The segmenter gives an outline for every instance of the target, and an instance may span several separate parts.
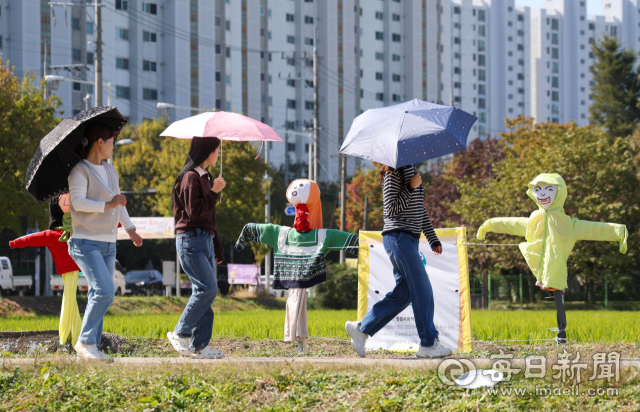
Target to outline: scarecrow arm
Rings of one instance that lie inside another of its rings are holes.
[[[585,221],[573,218],[573,235],[576,240],[607,241],[619,242],[619,251],[624,254],[627,250],[628,231],[625,225],[621,224]]]
[[[527,225],[529,218],[507,217],[509,218],[493,218],[486,221],[483,224],[478,230],[477,237],[480,240],[484,240],[487,232],[506,234],[524,237],[526,234]]]
[[[359,235],[332,229],[328,229],[327,232],[327,236],[324,245],[323,249],[338,250],[344,250],[351,254],[358,255]]]
[[[425,207],[423,207],[423,221],[422,230],[429,243],[432,250],[442,245],[438,238],[435,232]]]
[[[234,247],[235,250],[239,252],[250,242],[263,243],[275,248],[277,243],[279,232],[281,226],[272,224],[262,224],[250,223],[245,225]]]
[[[21,237],[9,242],[9,244],[11,249],[29,247],[39,247],[48,246],[49,241],[47,237],[47,231],[40,232],[31,234]]]
[[[395,216],[403,212],[407,207],[414,189],[410,189],[410,185],[405,185],[397,169],[391,173],[386,173],[383,180],[383,200],[384,198],[383,213],[384,216]]]

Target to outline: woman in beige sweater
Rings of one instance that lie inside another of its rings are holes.
[[[68,179],[70,195],[70,211],[72,219],[73,234],[69,242],[69,254],[81,269],[89,284],[88,298],[79,339],[74,348],[80,357],[88,359],[106,360],[111,359],[98,349],[102,338],[103,319],[115,296],[113,277],[115,266],[117,229],[120,222],[136,247],[142,246],[142,239],[138,234],[127,213],[125,196],[120,194],[119,179],[116,170],[104,160],[110,158],[117,136],[115,130],[101,123],[95,123],[88,127],[80,145],[76,148],[76,152],[82,159],[71,172]]]

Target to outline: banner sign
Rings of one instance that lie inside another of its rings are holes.
[[[443,253],[437,256],[433,254],[426,238],[422,234],[419,245],[419,251],[433,290],[435,310],[434,321],[441,343],[454,351],[472,351],[472,343],[466,343],[471,340],[471,309],[465,228],[435,229],[443,248]],[[358,296],[358,320],[361,320],[374,304],[382,300],[395,286],[395,280],[391,263],[382,243],[382,232],[364,232],[360,231],[358,275],[359,279]],[[411,305],[400,313],[375,335],[366,340],[366,350],[418,351],[420,343]]]
[[[261,270],[260,266],[241,264],[228,264],[228,281],[229,285],[237,284],[258,285],[260,284]]]
[[[171,239],[175,238],[175,223],[173,217],[132,217],[131,220],[136,228],[136,232],[144,239]],[[118,230],[117,240],[128,240],[129,236],[121,226]]]

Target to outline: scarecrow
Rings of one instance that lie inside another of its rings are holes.
[[[75,345],[79,336],[82,323],[76,299],[77,282],[80,269],[69,255],[67,242],[72,234],[71,223],[71,217],[69,211],[69,195],[65,194],[58,197],[52,198],[49,203],[50,221],[48,230],[24,236],[9,242],[11,248],[38,247],[48,247],[55,264],[57,274],[63,277],[64,287],[59,328],[59,334],[60,344],[65,345],[70,339],[73,347]]]
[[[527,263],[537,280],[536,286],[552,293],[556,304],[558,333],[556,339],[557,343],[566,343],[566,319],[563,295],[567,285],[567,260],[576,242],[580,240],[605,241],[619,242],[619,253],[626,253],[628,233],[625,225],[612,223],[591,222],[572,218],[565,214],[563,207],[567,197],[567,187],[562,177],[555,173],[542,173],[530,182],[527,194],[539,207],[528,217],[493,218],[488,220],[479,228],[477,236],[478,240],[484,240],[487,232],[507,234],[525,237],[526,242],[520,243],[519,247]]]
[[[284,341],[298,341],[298,348],[300,352],[307,350],[308,330],[307,326],[306,289],[326,281],[326,269],[325,254],[332,249],[346,250],[356,255],[359,237],[357,235],[330,229],[322,229],[322,216],[319,187],[315,182],[307,179],[299,179],[292,182],[287,190],[287,200],[296,207],[296,215],[293,227],[265,224],[250,223],[244,226],[235,246],[236,251],[242,250],[248,242],[264,243],[274,248],[273,289],[288,289],[284,335]]]

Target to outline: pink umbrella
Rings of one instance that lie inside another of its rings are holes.
[[[222,112],[208,112],[200,114],[181,120],[173,122],[160,136],[168,136],[183,139],[190,139],[193,137],[216,137],[222,140],[243,141],[275,141],[282,142],[282,140],[274,130],[269,126],[263,123],[240,114],[221,111]],[[220,173],[222,176],[222,148],[220,148]]]

